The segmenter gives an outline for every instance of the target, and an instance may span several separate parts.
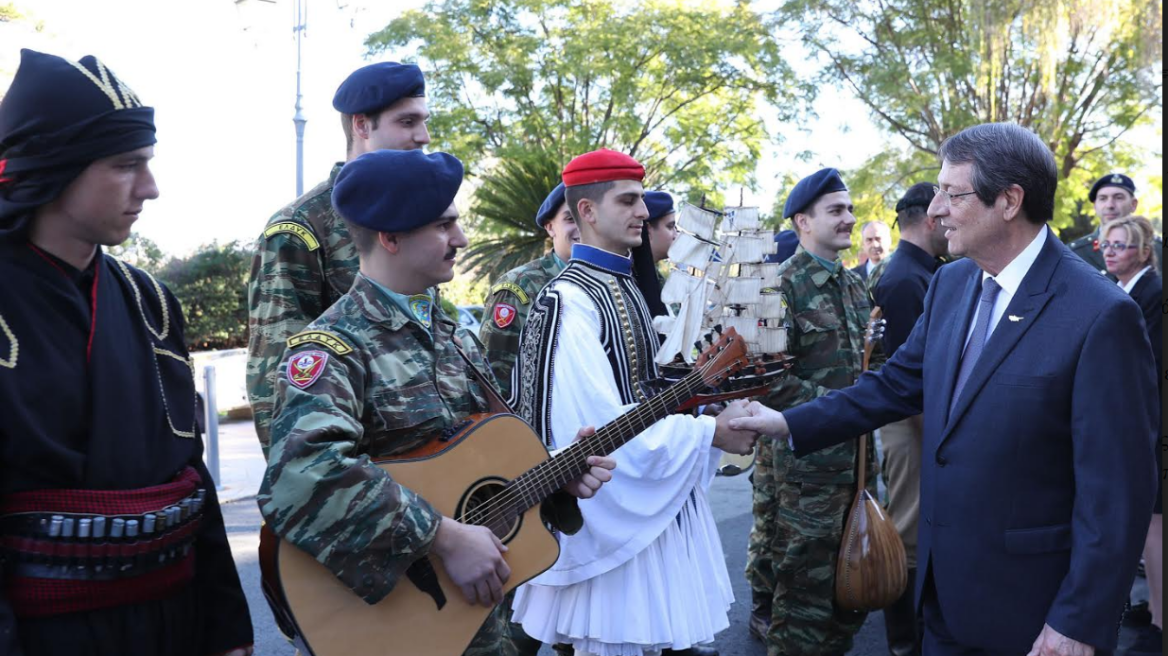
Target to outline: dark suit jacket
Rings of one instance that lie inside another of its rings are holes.
[[[799,456],[913,415],[924,414],[920,520],[918,559],[917,600],[930,567],[943,616],[953,637],[963,644],[998,651],[1026,654],[1045,623],[1073,639],[1104,649],[1115,649],[1119,620],[1143,545],[1159,473],[1154,470],[1159,411],[1152,353],[1137,305],[1118,286],[1099,275],[1050,234],[986,345],[951,416],[949,408],[963,345],[980,289],[981,271],[968,259],[940,268],[930,286],[923,313],[906,342],[879,372],[864,374],[854,386],[784,412]]]
[[[1162,278],[1153,267],[1142,276],[1130,292],[1131,296],[1141,308],[1154,355],[1157,370],[1162,372],[1162,320],[1163,316],[1162,307]],[[1158,380],[1162,385],[1163,377],[1158,375]]]
[[[850,269],[850,271],[857,274],[862,280],[866,282],[868,278],[868,274],[867,263],[865,262],[855,267]]]

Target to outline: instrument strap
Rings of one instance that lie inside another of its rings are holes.
[[[500,396],[496,390],[494,384],[484,375],[480,371],[464,350],[456,336],[453,340],[453,342],[457,351],[467,364],[471,374],[487,396],[489,412],[493,414],[513,414],[512,410],[509,406]]]

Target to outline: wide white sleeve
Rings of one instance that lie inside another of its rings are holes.
[[[536,580],[543,585],[565,585],[590,578],[623,564],[655,540],[675,518],[697,485],[708,486],[720,452],[711,446],[715,425],[714,418],[671,415],[659,421],[613,453],[617,464],[612,481],[605,485],[594,498],[579,503],[585,522],[581,532],[561,539],[561,556],[555,567]],[[562,315],[554,353],[550,410],[554,448],[564,448],[573,442],[580,427],[590,425],[600,428],[636,406],[622,404],[612,370],[600,341],[600,323],[595,306],[581,290],[571,285],[561,285]]]

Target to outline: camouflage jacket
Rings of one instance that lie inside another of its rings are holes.
[[[878,263],[874,266],[866,281],[866,289],[870,298],[873,297],[873,293],[880,279],[886,270],[890,259],[895,253],[895,251],[886,256]]]
[[[768,286],[776,288],[783,294],[788,310],[788,354],[796,358],[792,370],[771,388],[763,403],[777,410],[782,411],[853,384],[861,374],[865,332],[872,306],[864,282],[857,274],[840,265],[834,274],[799,246],[794,255],[780,266],[775,282],[768,281]],[[791,470],[785,474],[787,479],[825,484],[847,484],[855,481],[855,441],[848,441],[841,444],[795,460]]]
[[[1117,279],[1111,275],[1107,271],[1103,254],[1098,245],[1101,240],[1100,233],[1101,228],[1097,227],[1094,231],[1070,243],[1068,247],[1096,270],[1113,280]],[[1157,271],[1162,271],[1162,253],[1163,245],[1161,237],[1155,236],[1152,246],[1153,260]]]
[[[510,395],[512,374],[518,354],[520,334],[531,308],[531,303],[541,289],[565,268],[552,251],[545,256],[516,268],[503,275],[491,289],[486,300],[479,336],[486,350],[486,355],[504,398]]]
[[[334,165],[329,178],[274,215],[257,241],[248,288],[249,318],[249,340],[246,379],[249,401],[252,407],[257,434],[266,456],[270,442],[269,429],[275,397],[277,371],[282,360],[286,339],[301,331],[349,290],[359,267],[358,255],[343,220],[335,212],[331,203],[332,186],[344,163]]]
[[[488,381],[491,376],[475,339],[434,305],[432,332],[392,303],[369,279],[359,275],[351,291],[292,340],[279,374],[269,465],[257,500],[265,519],[277,535],[315,556],[361,597],[374,604],[388,594],[411,563],[429,552],[441,517],[430,504],[371,464],[371,459],[397,454],[424,444],[472,413],[488,411],[487,395],[468,373],[466,362],[456,350],[455,337]]]

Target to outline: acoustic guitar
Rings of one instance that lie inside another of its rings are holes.
[[[543,500],[590,469],[585,460],[592,455],[608,455],[700,392],[719,385],[748,362],[745,345],[732,328],[703,353],[692,373],[649,400],[551,457],[534,431],[517,416],[506,414],[474,414],[453,437],[435,439],[420,448],[377,463],[396,481],[426,499],[440,513],[463,523],[489,527],[509,548],[504,557],[512,571],[503,591],[510,591],[550,568],[559,556],[558,542],[540,520],[539,507]],[[309,554],[277,538],[265,526],[260,547],[265,590],[281,628],[294,639],[302,653],[317,656],[348,656],[374,653],[387,656],[460,656],[492,610],[483,606],[468,604],[457,586],[450,580],[440,559],[432,554],[416,562],[385,599],[370,606]]]

